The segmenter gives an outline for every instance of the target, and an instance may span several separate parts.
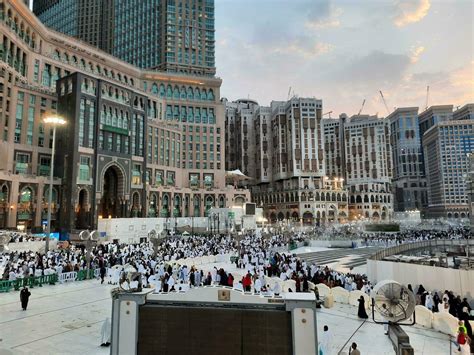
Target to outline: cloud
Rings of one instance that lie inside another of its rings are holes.
[[[328,0],[323,1],[314,1],[311,6],[310,10],[308,14],[308,18],[305,24],[306,27],[312,29],[318,29],[335,28],[340,26],[340,22],[339,17],[342,13],[342,8],[337,8]]]
[[[410,56],[411,63],[416,63],[419,59],[420,55],[425,51],[425,47],[421,46],[417,46],[419,47],[412,47],[411,52],[411,58]]]
[[[271,53],[281,54],[285,55],[296,54],[306,59],[310,59],[316,57],[320,55],[326,54],[333,50],[334,46],[328,43],[319,42],[313,43],[302,43],[297,40],[292,43],[290,43],[283,47],[275,47],[271,49]]]
[[[395,7],[396,7],[394,19],[394,24],[398,27],[402,27],[414,23],[418,22],[424,18],[427,14],[431,6],[430,0],[397,0]]]
[[[401,54],[392,54],[381,51],[372,51],[372,52],[364,56],[353,59],[349,64],[338,73],[335,74],[339,79],[343,79],[348,82],[356,83],[356,85],[369,85],[376,82],[379,85],[386,85],[399,82],[410,65],[411,61],[409,56]]]

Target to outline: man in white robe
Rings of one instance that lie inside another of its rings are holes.
[[[108,346],[110,345],[111,335],[111,323],[109,317],[107,317],[104,322],[101,329],[101,346]]]

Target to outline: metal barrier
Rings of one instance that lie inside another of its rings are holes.
[[[59,275],[59,282],[62,283],[68,282],[72,282],[76,281],[78,274],[79,273],[72,271],[74,272],[70,272],[62,273]]]
[[[33,277],[21,278],[14,280],[10,280],[0,281],[0,292],[7,292],[11,290],[11,289],[18,290],[25,286],[27,287],[34,288],[35,286],[42,287],[43,284],[47,284],[54,285],[58,280],[58,274],[52,274],[50,275],[46,275],[37,277]]]
[[[370,259],[375,260],[383,260],[386,256],[396,255],[407,251],[440,246],[464,246],[469,245],[469,247],[474,246],[474,240],[458,239],[439,239],[435,240],[430,240],[409,242],[380,250],[370,257]]]

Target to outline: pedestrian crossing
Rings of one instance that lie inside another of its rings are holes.
[[[382,249],[382,247],[367,247],[363,248],[358,248],[354,249],[350,248],[340,248],[323,251],[314,252],[298,254],[299,257],[305,260],[309,263],[313,263],[324,266],[325,265],[341,261],[341,259],[351,256],[351,259],[343,262],[342,265],[348,268],[361,266],[366,264],[367,258],[374,254],[378,251]]]

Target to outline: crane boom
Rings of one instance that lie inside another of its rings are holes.
[[[390,111],[387,105],[383,94],[381,90],[379,91],[383,102],[385,107],[387,111],[388,116],[390,113]]]
[[[360,115],[364,107],[366,100],[367,99],[364,99],[361,107],[358,113],[358,115]]]
[[[290,98],[291,92],[292,87],[290,85],[287,96],[287,100],[291,99]]]
[[[323,116],[329,115],[329,118],[331,118],[331,114],[333,111],[332,110],[330,111],[325,113],[324,112],[322,116],[325,117]]]
[[[428,109],[429,99],[429,86],[427,86],[426,96],[425,109],[426,110]]]

